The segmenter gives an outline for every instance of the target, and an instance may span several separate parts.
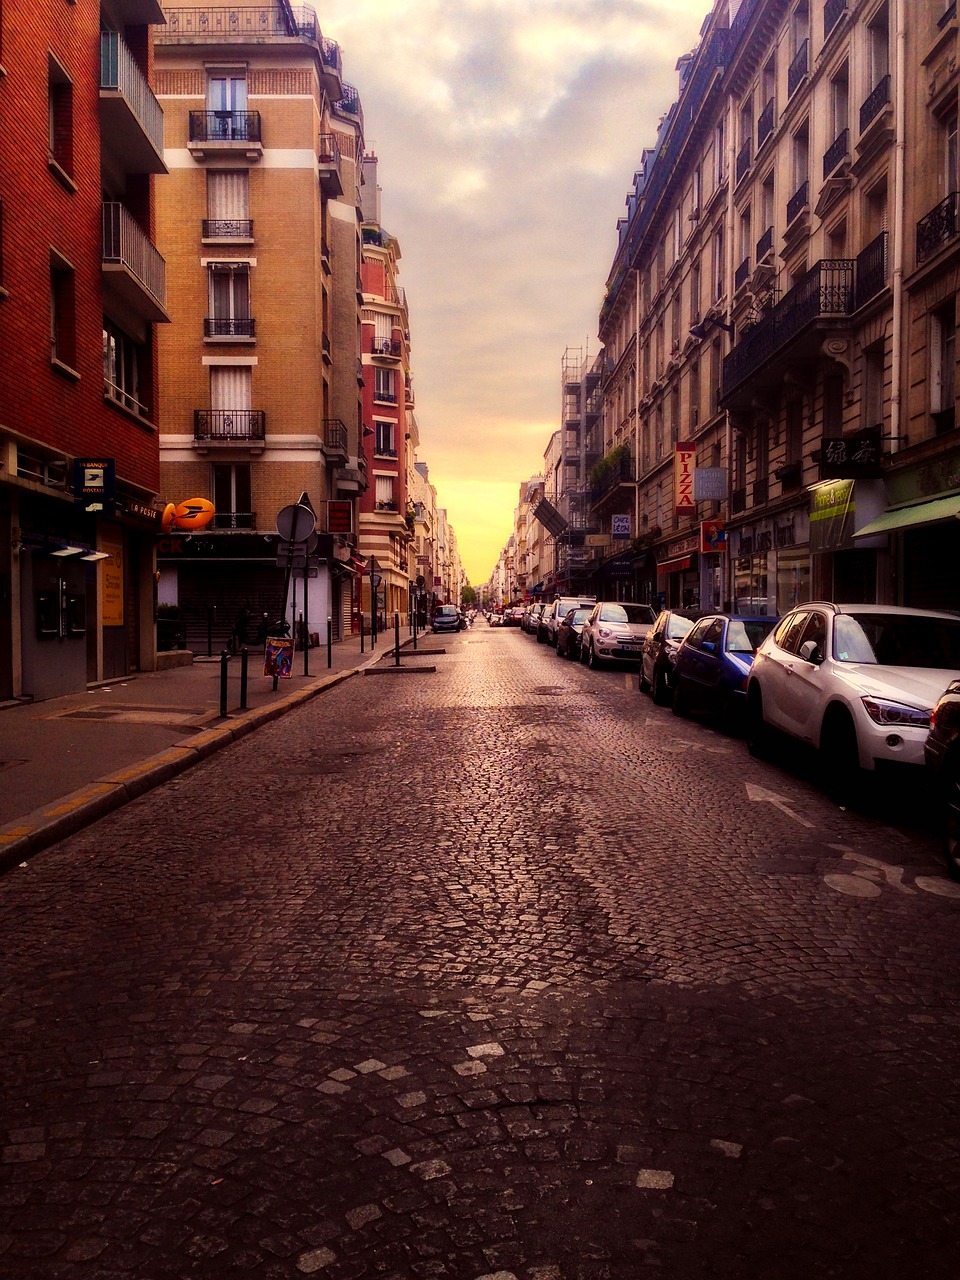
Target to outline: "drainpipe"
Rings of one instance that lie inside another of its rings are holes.
[[[635,389],[634,412],[634,433],[635,487],[634,537],[640,538],[640,491],[639,474],[641,463],[642,434],[640,423],[641,379],[640,305],[641,299],[640,268],[634,268],[635,282],[635,368],[634,381]]]
[[[893,292],[890,454],[898,452],[902,445],[902,336],[903,314],[902,285],[904,270],[904,242],[905,190],[904,186],[906,135],[905,123],[907,86],[906,73],[905,0],[895,0],[896,24],[896,49],[894,203],[892,288]]]
[[[731,93],[727,105],[728,172],[727,170],[728,194],[726,221],[726,278],[725,285],[731,304],[727,313],[727,320],[731,320],[733,295],[732,285],[734,269],[735,205],[734,198],[736,157],[735,118],[733,99]],[[727,511],[726,518],[728,527],[732,513],[731,495],[732,491],[733,433],[730,409],[724,410],[724,445],[727,474]],[[734,565],[728,532],[725,581],[723,585],[725,598],[721,603],[722,608],[732,611],[734,607]],[[722,379],[722,363],[721,359],[721,383]]]

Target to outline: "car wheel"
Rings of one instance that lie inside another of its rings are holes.
[[[667,706],[672,702],[672,694],[666,670],[662,668],[655,669],[653,685],[653,699],[656,705]]]
[[[863,772],[860,765],[856,728],[846,710],[830,710],[825,717],[820,734],[820,766],[824,789],[837,803],[844,804],[855,800],[859,797],[863,784]]]
[[[579,655],[579,660],[582,665],[587,664],[588,651],[586,646],[582,642],[581,644]]]
[[[761,692],[757,687],[749,689],[746,712],[745,732],[749,753],[756,759],[768,759],[771,753],[771,731],[764,718]]]
[[[955,755],[945,762],[943,800],[944,804],[943,819],[943,849],[949,873],[953,879],[960,881],[960,756]]]
[[[675,682],[672,698],[672,710],[674,715],[678,717],[685,717],[689,712],[689,697],[684,689],[682,680],[677,676]]]
[[[602,661],[596,653],[592,642],[589,646],[587,658],[587,664],[590,669],[597,670],[601,667]]]

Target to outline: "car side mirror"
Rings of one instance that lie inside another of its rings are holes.
[[[715,642],[711,641],[704,641],[702,645],[703,651],[712,654],[717,651],[717,646]]]
[[[814,665],[818,665],[822,660],[819,647],[815,641],[810,640],[805,642],[800,646],[799,655],[803,660]]]

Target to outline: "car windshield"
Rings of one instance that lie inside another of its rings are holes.
[[[646,606],[628,603],[611,603],[602,606],[599,616],[599,621],[635,624],[644,624],[652,622],[651,610]]]
[[[678,640],[687,635],[694,625],[694,620],[685,618],[679,615],[672,615],[669,619],[666,625],[665,632],[666,638],[673,640]]]
[[[939,669],[960,669],[960,620],[923,615],[864,613],[838,615],[835,620],[833,646],[835,660],[842,662]]]
[[[730,652],[747,653],[754,653],[759,646],[773,628],[776,618],[767,619],[754,619],[748,620],[734,619],[729,623],[726,642],[726,650]]]
[[[444,617],[451,617],[456,616],[457,610],[455,606],[440,606],[437,610],[437,616]]]
[[[565,622],[569,625],[578,626],[582,626],[592,611],[588,608],[579,608],[571,611],[566,617]]]

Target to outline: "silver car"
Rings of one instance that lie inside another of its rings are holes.
[[[655,621],[655,612],[650,605],[624,602],[601,601],[594,606],[582,629],[580,656],[582,662],[594,669],[606,661],[617,660],[640,662],[642,655],[643,642]]]

